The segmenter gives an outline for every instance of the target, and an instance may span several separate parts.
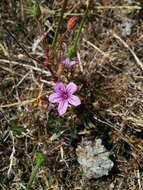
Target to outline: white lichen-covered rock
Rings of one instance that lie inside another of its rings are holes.
[[[134,22],[135,24],[134,20],[127,18],[123,18],[122,22],[120,26],[122,33],[123,36],[127,36],[131,35],[133,26],[134,26]]]
[[[110,170],[111,170],[114,164],[110,159],[109,156],[110,154],[105,148],[102,144],[102,140],[100,139],[96,139],[94,142],[90,141],[84,141],[82,144],[77,147],[76,152],[78,157],[78,161],[80,164],[83,170],[83,175],[88,178],[99,178],[103,176],[108,175]]]
[[[135,3],[135,0],[125,0],[125,4],[127,1],[128,4],[132,4]]]

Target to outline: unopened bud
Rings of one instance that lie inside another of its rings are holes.
[[[67,30],[70,31],[71,30],[76,26],[77,22],[77,18],[78,17],[74,16],[70,18],[67,24]]]

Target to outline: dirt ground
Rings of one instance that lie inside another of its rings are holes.
[[[80,87],[79,95],[82,103],[79,107],[74,109],[70,108],[63,118],[57,115],[56,109],[56,105],[50,105],[48,101],[48,96],[53,92],[53,80],[50,73],[44,66],[45,53],[42,45],[38,45],[33,51],[34,41],[39,38],[41,31],[48,30],[49,43],[51,43],[58,20],[63,0],[39,0],[42,13],[39,22],[31,15],[32,0],[1,0],[0,3],[0,190],[21,190],[25,189],[35,163],[35,156],[37,152],[43,152],[47,158],[44,166],[40,168],[36,178],[31,189],[36,190],[126,190],[143,190],[143,7],[143,0],[94,0],[83,29],[81,38],[78,49],[78,59],[79,63],[74,71],[70,72],[68,77],[76,82]],[[76,147],[85,140],[89,140],[93,141],[98,138],[102,139],[103,144],[110,153],[114,166],[108,176],[104,176],[98,179],[87,179],[83,174],[82,168],[77,160]],[[73,1],[69,0],[66,10],[62,27],[61,32],[65,30],[68,19],[74,15],[78,17],[78,29],[82,17],[86,8],[86,0]],[[30,58],[30,56],[40,60],[40,64]],[[73,40],[69,36],[69,43]],[[73,31],[72,38],[75,35]]]

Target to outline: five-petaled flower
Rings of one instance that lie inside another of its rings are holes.
[[[49,97],[49,101],[53,103],[59,103],[58,107],[58,111],[59,115],[63,115],[67,110],[69,104],[71,104],[75,106],[77,106],[81,104],[81,102],[79,98],[77,96],[73,95],[77,90],[77,85],[75,83],[71,82],[69,84],[65,85],[65,84],[61,82],[57,82],[59,83],[56,83],[55,88],[55,93],[51,94]]]
[[[67,68],[70,68],[77,63],[76,61],[69,59],[71,58],[67,58],[60,63],[64,64]]]

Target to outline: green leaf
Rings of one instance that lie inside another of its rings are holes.
[[[34,3],[32,7],[32,15],[35,17],[39,18],[41,15],[41,11],[39,3],[37,1],[35,2]]]
[[[11,128],[12,131],[17,135],[21,135],[21,134],[23,130],[22,126],[18,125],[16,126]]]
[[[85,124],[86,129],[92,129],[96,128],[96,127],[92,122],[88,121],[86,125]]]
[[[43,166],[46,160],[46,155],[45,155],[42,153],[37,153],[36,158],[36,165],[40,166],[39,167]]]
[[[68,50],[68,54],[70,58],[72,58],[76,57],[77,53],[77,48],[73,46],[71,46]]]

